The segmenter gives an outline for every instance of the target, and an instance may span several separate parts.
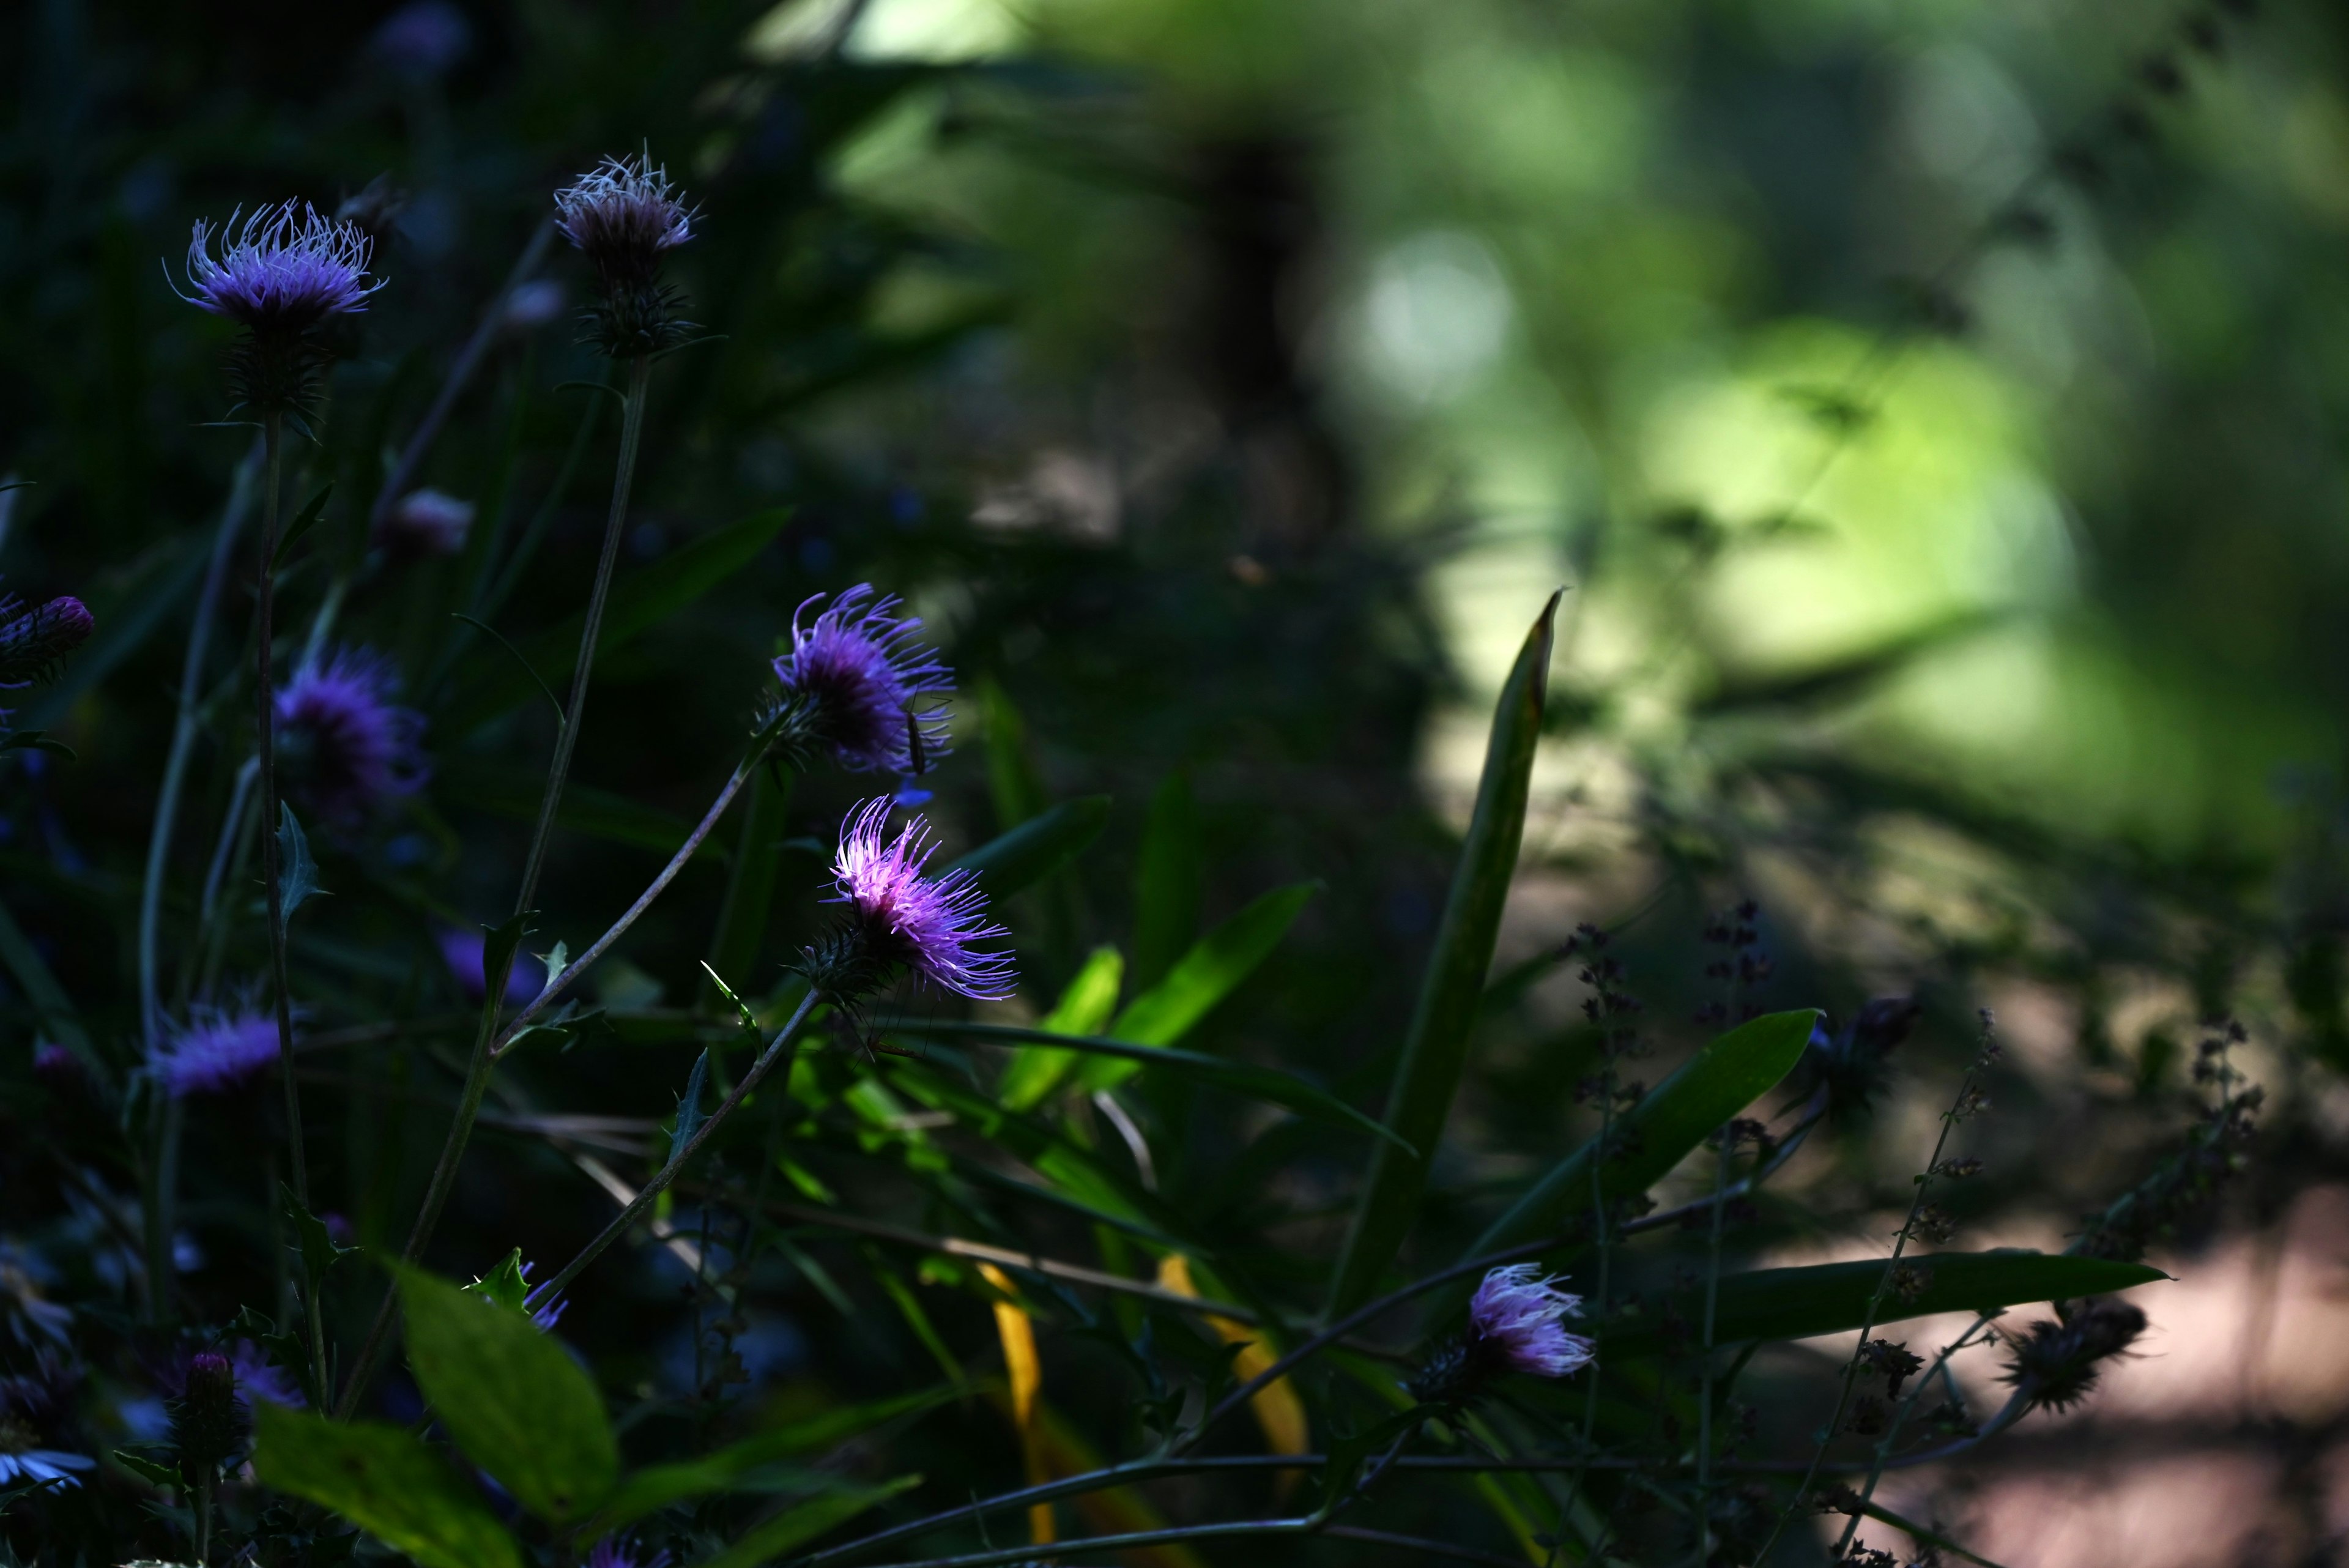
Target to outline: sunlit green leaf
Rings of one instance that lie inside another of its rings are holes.
[[[527,1511],[555,1522],[570,1521],[592,1510],[612,1489],[619,1468],[616,1442],[595,1385],[564,1348],[521,1314],[504,1310],[419,1271],[403,1268],[398,1272],[409,1361],[420,1388],[465,1456],[498,1480]]]
[[[1115,947],[1104,945],[1094,950],[1039,1027],[1055,1034],[1093,1035],[1103,1030],[1115,1010],[1124,968],[1123,957]],[[1031,1044],[1018,1051],[997,1085],[998,1097],[1009,1108],[1026,1110],[1041,1101],[1073,1070],[1080,1059],[1076,1053],[1059,1047]]]
[[[1135,881],[1133,971],[1136,986],[1147,990],[1166,974],[1197,938],[1205,865],[1197,814],[1187,774],[1179,771],[1170,774],[1153,794],[1139,852]],[[1096,1033],[1098,1026],[1071,1033]]]
[[[336,1423],[310,1413],[257,1401],[254,1409],[256,1440],[253,1465],[263,1484],[331,1509],[424,1568],[521,1568],[522,1556],[477,1490],[458,1475],[445,1458],[402,1428],[368,1422]]]

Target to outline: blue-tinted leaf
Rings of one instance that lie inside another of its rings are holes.
[[[697,1058],[689,1075],[686,1090],[678,1102],[674,1130],[670,1142],[669,1163],[673,1163],[692,1138],[703,1120],[701,1103],[709,1069],[709,1053],[706,1047]]]
[[[312,1414],[256,1401],[253,1411],[257,1440],[253,1461],[258,1480],[269,1487],[327,1507],[425,1568],[521,1568],[522,1559],[512,1539],[490,1511],[480,1492],[457,1474],[443,1456],[401,1428],[368,1422],[337,1423]]]
[[[279,856],[280,906],[282,922],[289,922],[295,909],[312,895],[324,893],[317,881],[317,869],[305,835],[289,805],[281,801],[281,820],[277,834]]]
[[[1417,1219],[1426,1176],[1453,1104],[1487,976],[1504,904],[1516,867],[1536,749],[1541,735],[1557,595],[1554,594],[1528,634],[1496,704],[1477,799],[1389,1094],[1384,1120],[1415,1153],[1406,1154],[1384,1141],[1378,1145],[1332,1282],[1326,1313],[1334,1319],[1367,1301]]]

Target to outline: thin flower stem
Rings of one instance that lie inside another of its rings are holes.
[[[513,908],[517,919],[532,908],[579,732],[637,461],[650,369],[650,358],[640,355],[632,360],[613,491],[600,556],[586,610],[572,685]],[[402,1256],[412,1264],[429,1243],[451,1190],[495,1062],[492,1047],[513,955],[510,948],[496,973],[484,975],[484,996],[463,1092]],[[388,1340],[397,1297],[388,1286],[336,1406],[336,1415],[347,1417],[354,1410]]]
[[[504,1054],[531,1020],[554,1002],[647,910],[698,850],[744,784],[753,777],[764,755],[771,731],[759,737],[705,815],[661,871],[631,905],[599,939],[561,971],[498,1033],[489,1051],[493,1060]]]
[[[217,606],[245,514],[250,509],[261,453],[256,451],[237,465],[215,536],[211,560],[196,602],[181,675],[173,737],[157,801],[141,891],[138,951],[143,1043],[151,1054],[159,1044],[160,1018],[157,957],[161,897],[186,771],[199,730],[202,712],[202,671],[210,648]]]
[[[1847,1364],[1834,1410],[1823,1431],[1803,1479],[1788,1506],[1780,1512],[1755,1562],[1766,1561],[1772,1548],[1815,1485],[1827,1450],[1843,1422],[1862,1364],[1861,1353],[1874,1329],[1885,1298],[1889,1293],[1948,1140],[1971,1092],[1983,1061],[1979,1055],[1961,1079],[1951,1109],[1943,1114],[1940,1129],[1923,1174],[1918,1179],[1906,1220],[1895,1237],[1894,1249],[1869,1299],[1852,1356]]]
[[[1725,1127],[1721,1133],[1715,1190],[1713,1199],[1702,1328],[1698,1449],[1696,1458],[1695,1562],[1702,1568],[1707,1555],[1710,1490],[1712,1481],[1713,1438],[1712,1428],[1716,1322],[1723,1220],[1733,1141]]]
[[[1155,1545],[1268,1535],[1306,1535],[1317,1532],[1320,1521],[1313,1516],[1286,1519],[1203,1524],[1091,1538],[1061,1543],[1051,1548],[1050,1555],[1061,1556],[1088,1550],[1122,1551]],[[1031,1544],[949,1556],[912,1560],[887,1564],[882,1568],[989,1568],[995,1564],[1031,1562],[1040,1556],[1039,1549]],[[801,1563],[812,1563],[819,1559],[806,1558]]]
[[[283,412],[273,410],[264,416],[264,520],[256,602],[257,780],[273,991],[285,1093],[293,1186],[298,1201],[309,1206],[308,1179],[298,1091],[295,1076],[280,860],[275,828],[279,805],[274,770],[274,684],[273,669],[274,561],[279,535],[283,452]]]
[[[1593,1159],[1591,1168],[1592,1220],[1599,1255],[1595,1293],[1592,1298],[1596,1314],[1602,1317],[1607,1310],[1610,1282],[1611,1247],[1603,1185],[1604,1152],[1609,1145],[1617,1076],[1613,1058],[1609,1058],[1601,1086],[1602,1117],[1599,1146],[1602,1158]],[[1587,1478],[1587,1466],[1578,1466],[1559,1509],[1559,1523],[1547,1562],[1555,1564]],[[1578,1451],[1585,1458],[1592,1454],[1600,1368],[1594,1365],[1586,1385]]]
[[[1950,1359],[1973,1341],[1975,1334],[1990,1325],[1992,1317],[1981,1314],[1954,1342],[1941,1347],[1889,1421],[1885,1434],[1873,1449],[1871,1460],[1858,1491],[1862,1510],[1866,1508],[1891,1457],[1891,1450],[1927,1389],[1940,1377],[1955,1392],[1955,1383],[1947,1376]],[[1854,1513],[1837,1549],[1840,1558],[1855,1534],[1860,1514]],[[1977,1442],[1983,1434],[1977,1433],[1972,1440]]]
[[[215,982],[223,953],[226,921],[221,917],[221,891],[233,877],[241,875],[249,847],[247,836],[252,795],[258,771],[258,756],[248,756],[237,770],[200,900],[196,948],[190,962],[183,965],[178,991],[183,1006],[193,993],[210,992]]]
[[[160,1046],[161,1028],[158,951],[161,896],[185,778],[202,719],[202,678],[218,605],[245,513],[249,511],[262,452],[257,446],[235,469],[195,607],[183,665],[173,737],[157,801],[141,888],[138,937],[138,957],[142,1044],[150,1060]],[[150,1322],[165,1315],[169,1303],[171,1216],[175,1206],[180,1147],[178,1106],[166,1096],[159,1110],[148,1200],[145,1207]]]
[[[674,1151],[665,1165],[606,1227],[560,1271],[532,1291],[533,1301],[553,1301],[585,1267],[618,1239],[671,1183],[709,1137],[781,1060],[787,1066],[801,1027],[816,1004],[817,993],[810,990],[745,1076],[682,1147]]]
[[[282,878],[277,832],[279,806],[274,771],[274,683],[272,667],[274,557],[278,546],[282,485],[284,412],[274,409],[264,415],[264,524],[259,562],[255,621],[258,794],[272,981],[295,1199],[307,1211],[311,1207],[305,1136],[295,1063]],[[316,1387],[326,1386],[323,1304],[314,1285],[305,1281],[303,1306]]]

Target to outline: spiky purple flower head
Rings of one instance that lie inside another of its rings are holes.
[[[986,901],[972,872],[957,869],[929,877],[924,868],[937,848],[925,822],[916,817],[892,835],[888,820],[894,803],[885,796],[864,802],[844,824],[833,867],[836,901],[852,907],[841,935],[803,955],[805,971],[822,992],[850,1001],[876,990],[892,970],[902,967],[933,986],[978,1000],[1005,1000],[1017,989],[1011,954],[981,950],[977,944],[1009,935],[1004,928],[985,922]]]
[[[63,595],[26,610],[11,597],[0,595],[0,690],[20,690],[38,680],[54,678],[67,659],[88,640],[95,629],[94,618],[79,599]]]
[[[825,596],[807,599],[793,616],[791,650],[772,661],[785,707],[792,710],[779,744],[812,742],[850,770],[917,774],[947,749],[947,714],[924,700],[953,692],[952,672],[919,638],[920,618],[896,614],[901,601],[860,584],[837,596],[809,621],[806,613]]]
[[[262,207],[238,223],[241,211],[217,231],[202,219],[194,224],[187,262],[189,290],[182,297],[208,311],[229,317],[258,334],[301,333],[331,316],[358,312],[381,283],[367,275],[372,244],[357,224],[333,220],[305,202],[290,200],[279,205]],[[215,234],[220,242],[220,256],[212,254]]]
[[[1494,1357],[1512,1370],[1547,1377],[1563,1377],[1591,1363],[1596,1349],[1591,1340],[1568,1333],[1561,1324],[1565,1317],[1580,1314],[1581,1298],[1558,1290],[1557,1277],[1543,1277],[1537,1264],[1526,1262],[1490,1270],[1479,1285],[1470,1303],[1470,1333],[1478,1353]]]
[[[477,512],[473,503],[426,486],[407,493],[383,514],[374,528],[374,540],[392,558],[405,561],[429,556],[452,556],[461,552]]]
[[[305,337],[328,319],[360,313],[381,283],[367,273],[374,244],[359,224],[323,215],[306,202],[292,201],[259,209],[240,223],[236,213],[216,232],[204,220],[195,223],[186,265],[188,288],[181,296],[206,311],[230,318],[249,330],[233,368],[243,400],[264,411],[295,409],[305,401],[322,350]]]
[[[345,649],[317,661],[305,662],[276,694],[275,710],[281,767],[292,792],[322,818],[346,830],[355,829],[391,800],[420,789],[429,774],[419,746],[424,722],[422,714],[392,703],[398,682],[388,661],[367,650]]]
[[[691,325],[672,318],[677,298],[661,278],[664,255],[690,240],[696,212],[679,200],[663,167],[652,164],[647,151],[634,158],[606,158],[594,170],[556,192],[557,229],[596,268],[601,301],[590,316],[590,337],[616,358],[652,353],[678,342]]]
[[[644,1556],[640,1548],[625,1542],[617,1536],[611,1536],[598,1542],[585,1559],[585,1568],[667,1568],[673,1559],[666,1550]]]
[[[227,1009],[197,1002],[185,1023],[169,1026],[149,1060],[148,1072],[172,1099],[224,1091],[245,1082],[275,1063],[280,1054],[274,1017],[244,1002]]]

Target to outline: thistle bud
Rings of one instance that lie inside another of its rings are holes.
[[[240,1449],[249,1427],[249,1409],[238,1395],[233,1365],[228,1356],[215,1352],[200,1352],[189,1357],[184,1369],[180,1395],[168,1405],[171,1438],[182,1471],[192,1484],[199,1476],[212,1474]]]
[[[20,689],[40,680],[54,679],[67,657],[86,643],[95,629],[94,618],[80,600],[60,596],[0,623],[0,689]],[[0,600],[0,616],[5,616],[9,606]]]
[[[652,354],[680,342],[692,325],[674,318],[677,294],[661,277],[666,253],[690,241],[695,213],[676,197],[664,168],[651,164],[647,154],[633,160],[611,158],[556,193],[557,231],[589,260],[596,271],[601,297],[589,316],[590,339],[616,358]]]
[[[2003,1379],[2023,1392],[2032,1404],[2062,1411],[2083,1400],[2095,1388],[2102,1362],[2125,1353],[2148,1324],[2144,1312],[2131,1303],[2101,1298],[2094,1298],[2071,1306],[2058,1305],[2059,1321],[2034,1322],[2026,1336],[2009,1342],[2014,1356]]]

